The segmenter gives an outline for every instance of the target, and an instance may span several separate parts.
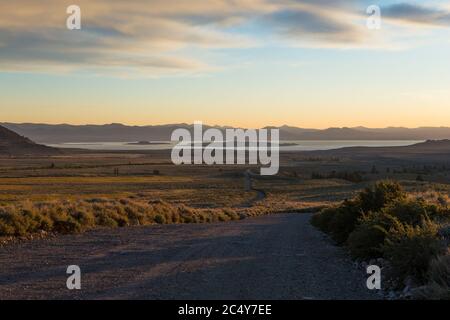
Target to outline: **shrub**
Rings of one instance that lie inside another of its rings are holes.
[[[356,201],[345,201],[335,212],[330,221],[328,226],[332,237],[338,244],[343,244],[347,240],[349,235],[353,232],[358,222],[359,218],[361,218],[363,214],[359,205]]]
[[[96,215],[96,224],[99,226],[114,228],[119,226],[118,225],[117,222],[108,215],[104,213],[100,213]]]
[[[93,214],[89,212],[76,210],[78,211],[73,212],[71,215],[82,227],[84,229],[91,227],[95,225],[95,218]]]
[[[377,182],[373,188],[367,188],[362,192],[360,193],[358,197],[360,201],[361,208],[365,213],[370,211],[375,212],[381,210],[382,208],[396,200],[400,200],[406,198],[406,195],[399,184],[397,182],[387,181],[381,181]]]
[[[438,226],[429,220],[425,220],[418,226],[413,226],[397,222],[391,228],[383,246],[384,257],[389,260],[393,268],[393,272],[392,276],[402,281],[408,276],[412,276],[419,281],[424,281],[431,260],[443,252],[444,248],[438,234]]]
[[[8,211],[4,211],[0,213],[0,235],[7,236],[21,236],[25,235],[29,232],[36,230],[39,223],[35,221],[34,216],[30,211],[13,210],[10,207]]]
[[[15,228],[12,224],[11,222],[10,213],[4,212],[0,212],[0,236],[11,236],[15,235]]]
[[[439,195],[437,199],[438,202],[442,207],[447,208],[448,206],[448,196],[440,195]]]
[[[178,223],[182,222],[181,219],[180,215],[177,213],[172,212],[169,216],[169,218],[168,222],[171,223]]]
[[[405,194],[398,183],[387,181],[383,181],[375,184],[374,188],[367,188],[363,191],[353,200],[346,200],[339,206],[323,210],[320,214],[314,215],[311,221],[312,224],[324,232],[329,233],[338,244],[342,244],[347,241],[348,237],[355,229],[358,224],[359,219],[363,216],[364,213],[377,212],[386,206],[394,202],[406,198]]]
[[[130,224],[135,225],[145,225],[147,220],[145,215],[139,212],[139,210],[135,209],[129,205],[125,207],[125,211],[127,215],[128,221],[129,219]]]
[[[450,246],[450,224],[441,224],[438,233],[438,234],[448,243],[446,244]]]
[[[448,268],[443,261],[430,263],[446,249],[448,238],[447,226],[450,219],[449,208],[440,202],[432,203],[423,199],[409,199],[398,183],[385,181],[376,183],[374,187],[367,188],[354,199],[349,201],[345,201],[339,206],[325,209],[311,218],[311,224],[323,231],[331,235],[338,244],[346,244],[352,256],[359,259],[366,260],[382,257],[389,261],[388,277],[392,278],[394,284],[400,286],[407,277],[412,277],[419,283],[424,283],[426,279],[448,279]],[[447,297],[444,293],[448,288],[448,283],[443,284],[442,280],[431,280],[427,290],[431,290],[429,296]],[[444,274],[439,277],[435,274]],[[440,231],[437,223],[441,225]]]
[[[33,232],[39,231],[40,230],[47,231],[51,231],[53,228],[54,222],[47,215],[41,214],[37,214],[35,218],[38,224]]]
[[[63,234],[67,234],[80,232],[82,229],[80,224],[72,218],[68,218],[67,220],[56,220],[53,225],[53,230],[56,232]]]
[[[154,217],[154,221],[159,224],[165,224],[166,222],[166,220],[164,216],[160,214],[159,214]]]
[[[381,213],[372,213],[363,216],[359,221],[358,225],[348,238],[347,243],[350,252],[353,257],[364,260],[368,260],[374,258],[378,258],[382,256],[382,246],[390,228],[395,224],[397,219],[389,214]]]
[[[322,231],[326,233],[328,233],[331,231],[330,227],[330,223],[333,217],[338,209],[337,207],[332,207],[330,208],[326,208],[319,212],[314,214],[311,219],[311,224]]]
[[[224,222],[229,220],[229,217],[223,213],[219,213],[218,218],[219,221]]]
[[[164,224],[169,223],[196,223],[235,220],[267,213],[271,209],[264,207],[255,207],[238,210],[234,208],[207,209],[194,208],[181,204],[172,204],[161,200],[149,201],[142,199],[116,199],[101,198],[75,201],[70,200],[34,203],[28,202],[18,202],[8,206],[0,205],[0,236],[20,236],[41,231],[46,231],[58,233],[74,233],[97,227],[119,227],[131,225],[144,225],[154,223]]]
[[[239,220],[239,216],[238,213],[233,210],[229,208],[225,208],[223,211],[225,215],[226,214],[231,220]]]
[[[449,254],[438,257],[431,261],[428,272],[427,276],[428,284],[422,288],[417,292],[416,298],[421,298],[435,300],[450,300],[450,254]]]
[[[449,223],[450,221],[450,208],[443,207],[439,207],[441,208],[438,208],[437,212],[434,218],[436,220],[445,223]]]
[[[387,206],[383,211],[399,219],[400,222],[416,226],[420,224],[423,220],[435,214],[435,211],[432,206],[427,205],[423,200],[410,200],[402,199],[394,202]]]

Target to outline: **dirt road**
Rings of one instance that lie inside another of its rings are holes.
[[[59,299],[110,299],[114,298],[135,299],[372,299],[378,296],[365,288],[364,274],[354,269],[351,262],[342,250],[334,246],[308,223],[310,214],[282,214],[224,223],[188,225],[172,225],[100,230],[78,235],[61,236],[53,239],[38,240],[0,248],[0,299],[40,299],[44,298]],[[66,288],[66,269],[68,265],[79,265],[82,273],[82,290],[70,290]]]

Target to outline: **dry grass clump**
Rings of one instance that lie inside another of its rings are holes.
[[[415,297],[420,299],[443,300],[450,300],[450,251],[446,254],[438,257],[431,261],[429,268],[428,275],[428,283],[417,291]]]
[[[281,207],[268,203],[257,203],[251,207],[194,208],[181,204],[170,203],[162,200],[153,200],[149,201],[141,198],[130,198],[121,199],[96,198],[81,200],[59,200],[44,202],[37,202],[23,201],[12,204],[0,206],[0,236],[24,236],[39,233],[58,233],[63,234],[76,233],[99,227],[117,227],[159,224],[186,223],[206,223],[235,220],[271,213],[283,211]]]
[[[225,220],[229,220],[234,215],[228,215],[222,210],[208,210],[194,209],[181,205],[173,205],[163,201],[152,201],[148,202],[125,199],[116,200],[108,199],[91,199],[87,200],[43,202],[39,203],[22,202],[11,205],[0,207],[0,236],[21,236],[42,231],[60,233],[75,233],[98,227],[121,227],[135,225],[141,225],[175,223],[192,223]]]

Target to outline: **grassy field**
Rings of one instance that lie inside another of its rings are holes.
[[[245,192],[243,172],[249,167],[245,166],[174,166],[165,152],[142,154],[123,153],[109,154],[77,154],[62,156],[34,158],[0,158],[0,205],[22,200],[41,201],[67,199],[110,198],[117,199],[133,196],[183,203],[196,207],[238,206],[250,201],[256,196],[255,191]],[[282,153],[280,173],[274,177],[254,178],[254,187],[266,191],[269,198],[275,201],[291,202],[304,207],[313,207],[335,203],[352,196],[374,181],[384,179],[391,179],[399,181],[410,191],[421,193],[430,190],[449,193],[450,170],[443,170],[439,164],[424,166],[406,161],[395,160],[388,166],[385,161],[369,159],[351,159],[327,157],[309,157],[299,153]],[[356,180],[351,178],[356,172],[358,176]]]
[[[92,207],[92,203],[105,203],[121,212],[128,206],[136,206],[136,210],[148,216],[146,223],[159,223],[154,219],[157,214],[152,206],[153,201],[162,201],[165,207],[173,206],[173,212],[188,212],[217,218],[219,213],[210,210],[221,210],[229,213],[228,218],[223,217],[218,220],[241,218],[245,216],[281,212],[310,211],[339,203],[343,200],[352,198],[360,191],[375,181],[386,178],[400,181],[407,191],[416,194],[442,193],[448,195],[450,189],[446,179],[448,172],[439,164],[423,166],[416,163],[412,164],[410,159],[392,161],[388,168],[386,159],[370,159],[324,156],[307,156],[301,153],[286,153],[281,155],[281,167],[278,175],[252,178],[254,190],[246,191],[244,173],[249,168],[256,172],[259,168],[246,166],[176,166],[171,164],[167,152],[127,153],[75,153],[62,156],[27,158],[0,158],[0,208],[5,212],[21,212],[27,208],[45,216],[54,216],[41,208],[45,207],[54,209],[59,206],[65,211],[78,206],[95,215],[98,208]],[[165,215],[164,223],[184,222]],[[194,222],[207,222],[202,217]],[[25,225],[32,230],[38,228]]]

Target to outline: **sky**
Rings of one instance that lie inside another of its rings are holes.
[[[0,0],[0,122],[14,122],[92,124],[121,123],[132,125],[203,122],[208,124],[258,128],[269,125],[287,125],[312,128],[341,127],[345,126],[388,127],[450,126],[450,0],[423,1],[285,0],[56,0]],[[81,8],[81,30],[67,30],[67,7],[74,4]],[[368,29],[366,8],[374,4],[380,8],[381,24],[379,29]]]

